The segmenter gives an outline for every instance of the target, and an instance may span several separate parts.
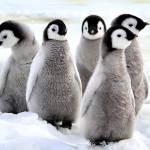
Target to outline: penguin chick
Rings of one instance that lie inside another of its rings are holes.
[[[143,70],[143,60],[140,47],[136,38],[131,42],[130,46],[127,47],[125,51],[126,63],[127,69],[131,79],[131,84],[135,99],[135,109],[136,115],[138,114],[142,106],[143,102],[148,96],[149,90],[149,86],[147,78],[145,73]],[[127,28],[133,32],[133,33],[138,35],[138,34],[148,23],[146,22],[135,16],[128,14],[124,14],[119,16],[112,21],[111,26],[120,25],[121,25]]]
[[[102,39],[100,46],[100,57],[98,63],[92,76],[87,86],[87,88],[83,97],[83,101],[81,109],[81,118],[80,122],[82,135],[93,144],[99,145],[102,141],[108,142],[112,142],[119,141],[125,139],[131,138],[133,134],[134,126],[134,116],[135,118],[134,109],[134,98],[133,93],[131,87],[131,82],[126,67],[124,52],[125,48],[130,45],[131,41],[137,36],[124,27],[120,26],[115,26],[108,29]]]
[[[0,26],[0,45],[5,48],[11,48],[11,54],[7,60],[2,68],[0,75],[0,111],[4,113],[19,113],[25,111],[27,111],[26,98],[25,99],[26,87],[27,79],[29,74],[30,66],[34,57],[39,49],[39,45],[35,38],[34,34],[33,33],[29,27],[25,24],[20,22],[9,20],[10,21],[3,22]]]
[[[44,31],[43,36],[43,41],[42,46],[40,50],[37,54],[33,61],[27,85],[26,99],[28,104],[29,111],[36,113],[43,119],[57,127],[58,123],[62,122],[61,128],[62,127],[71,129],[73,123],[78,119],[80,102],[81,102],[82,92],[81,83],[74,59],[73,61],[67,39],[67,30],[66,26],[63,21],[59,20],[54,20],[48,24]]]
[[[99,45],[102,37],[106,31],[106,26],[104,20],[100,17],[95,15],[91,15],[87,17],[86,17],[83,22],[82,25],[82,34],[79,45],[77,46],[75,56],[77,66],[77,70],[78,69],[82,84],[82,92],[83,94],[85,90],[88,82],[97,64],[99,57]]]

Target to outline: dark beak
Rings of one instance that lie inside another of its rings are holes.
[[[137,36],[138,38],[138,35],[134,34],[136,38]]]
[[[134,39],[135,37],[139,37],[135,34],[132,34],[126,38],[129,40],[129,41]]]
[[[150,24],[146,22],[145,21],[145,26]]]
[[[97,30],[93,28],[91,28],[89,32],[89,34],[94,35],[97,33]]]
[[[0,42],[0,46],[1,46],[3,42],[1,40]]]
[[[60,35],[66,35],[67,31],[67,29],[62,29],[57,33]]]

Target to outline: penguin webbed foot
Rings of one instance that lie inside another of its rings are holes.
[[[66,128],[68,128],[70,131],[72,127],[72,121],[68,120],[65,120],[65,119],[61,121],[59,120],[61,119],[57,119],[55,118],[51,120],[48,120],[46,121],[56,127],[57,131],[59,127]]]
[[[56,127],[57,131],[59,126],[55,124],[57,123],[53,122],[50,122],[52,123],[48,122],[49,123],[54,126],[55,127]]]
[[[103,147],[107,145],[108,145],[109,142],[107,141],[102,140],[98,140],[96,141],[92,142],[94,141],[90,141],[90,144],[93,145],[93,144],[98,145]]]
[[[57,128],[56,124],[54,120],[47,120],[48,123],[56,127]]]
[[[68,128],[70,131],[72,127],[72,123],[68,121],[64,121],[60,127],[67,128]]]
[[[55,126],[57,130],[58,130],[58,126]]]

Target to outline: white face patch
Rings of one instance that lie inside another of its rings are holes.
[[[112,48],[122,49],[126,49],[131,43],[131,41],[130,41],[125,37],[127,37],[127,33],[122,29],[118,29],[114,31],[113,31],[111,35],[112,44]]]
[[[128,18],[124,20],[121,25],[127,28],[135,34],[138,35],[139,31],[140,30],[136,29],[137,23],[138,23],[136,19],[132,18]]]
[[[10,30],[4,30],[0,32],[0,44],[2,41],[2,44],[0,46],[4,47],[5,48],[10,48],[15,45],[16,45],[19,40],[19,38],[15,37],[14,33]]]
[[[60,35],[58,34],[59,30],[59,26],[55,24],[52,24],[48,29],[47,33],[48,31],[47,35],[48,33],[48,38],[51,39],[62,41],[63,41],[67,40],[67,36],[65,35]]]
[[[97,33],[94,35],[89,34],[88,31],[89,30],[88,27],[88,22],[86,21],[83,26],[83,37],[84,37],[90,40],[93,40],[101,38],[104,34],[105,33],[104,28],[104,26],[102,22],[100,21],[98,22],[97,27],[98,33]]]

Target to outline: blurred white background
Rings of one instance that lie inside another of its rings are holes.
[[[76,48],[79,42],[81,34],[81,27],[83,19],[87,16],[93,14],[101,16],[105,21],[108,29],[109,28],[111,21],[116,17],[121,14],[125,13],[129,13],[135,15],[139,17],[145,21],[150,23],[150,0],[0,0],[0,23],[7,20],[15,20],[22,21],[26,23],[31,27],[34,32],[36,37],[40,43],[42,43],[43,31],[46,26],[51,20],[58,19],[62,19],[66,23],[68,30],[68,39],[70,46],[72,52],[74,53]],[[146,26],[146,28],[140,32],[138,39],[142,52],[145,65],[144,67],[149,78],[150,79],[150,40],[150,26]],[[0,48],[0,60],[4,62],[10,54],[10,50],[6,49]]]

